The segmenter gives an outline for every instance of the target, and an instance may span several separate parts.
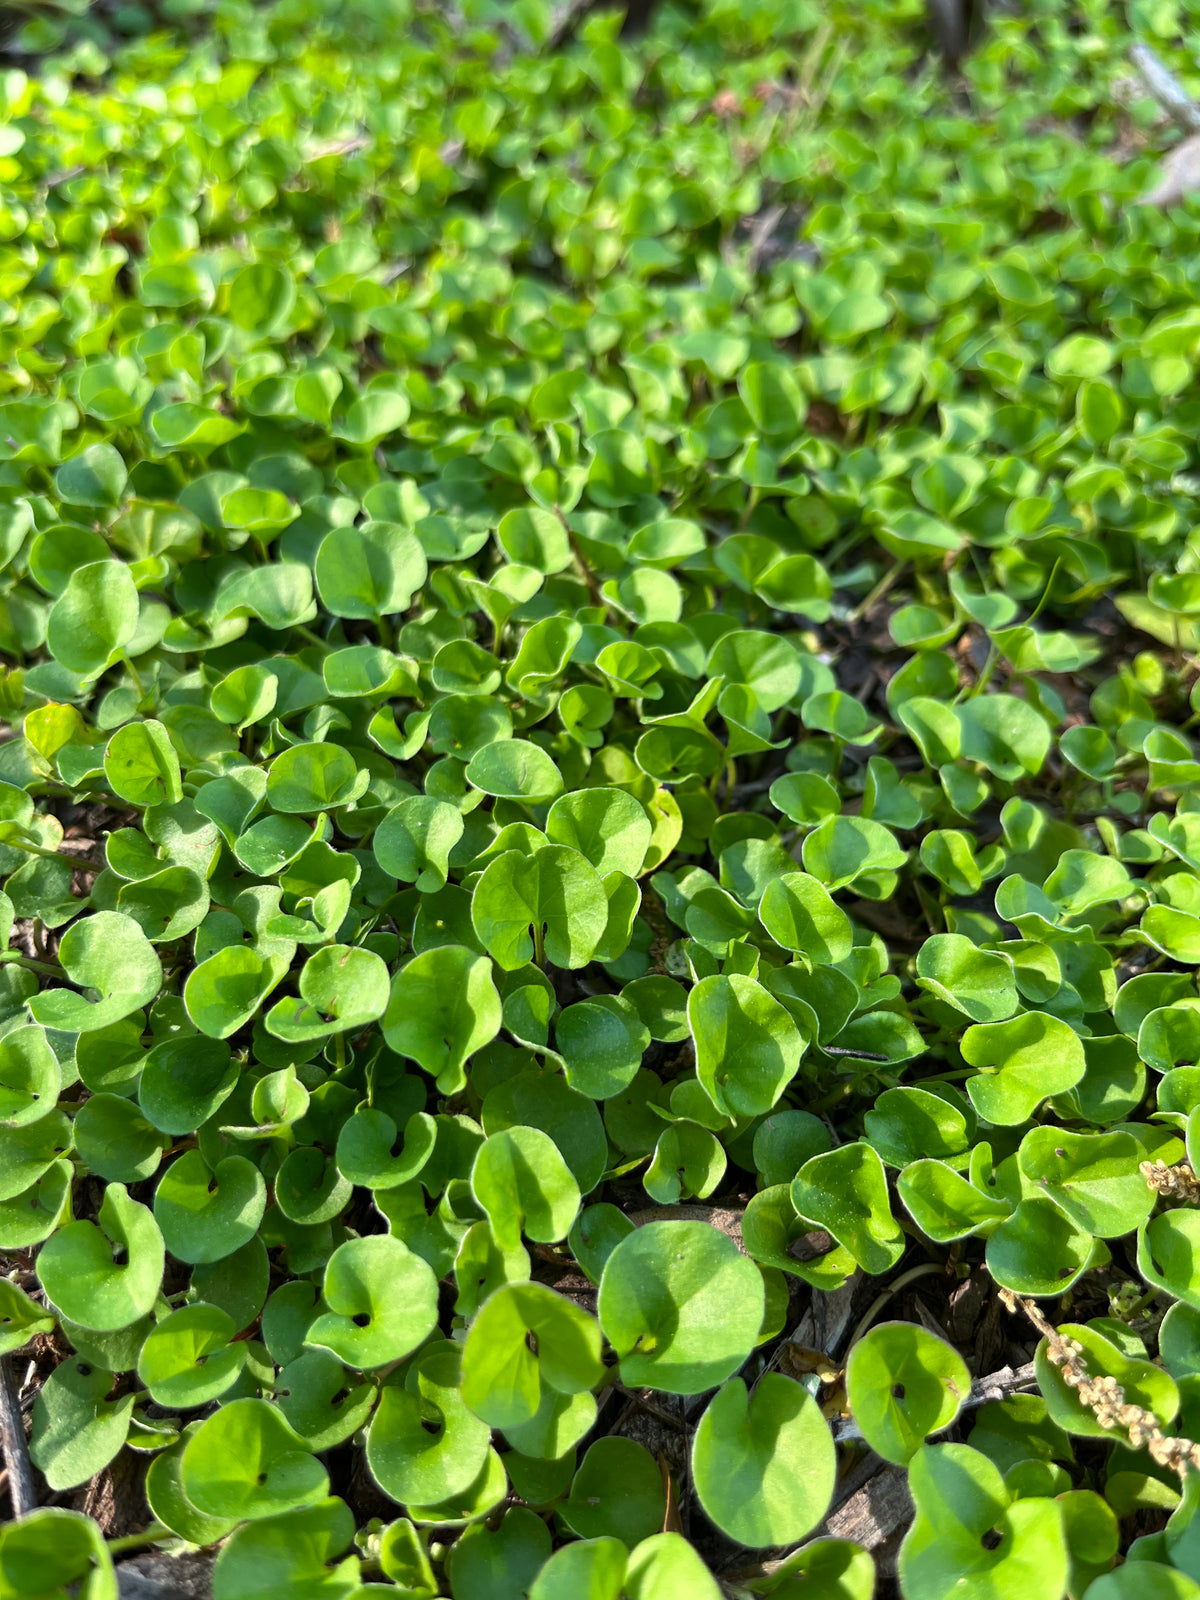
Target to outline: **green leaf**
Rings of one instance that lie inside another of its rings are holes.
[[[1060,1600],[1069,1572],[1062,1511],[1057,1501],[1039,1497],[1012,1501],[996,1466],[965,1445],[924,1446],[913,1459],[909,1480],[918,1511],[900,1552],[900,1574],[906,1590],[937,1600],[959,1591],[965,1581],[986,1600]]]
[[[207,1405],[236,1383],[246,1359],[246,1344],[230,1342],[236,1330],[231,1317],[219,1308],[200,1303],[181,1307],[155,1325],[146,1338],[138,1358],[138,1376],[157,1404],[174,1409],[188,1409]]]
[[[659,1466],[645,1448],[631,1439],[613,1436],[598,1439],[590,1446],[573,1480],[569,1497],[559,1508],[559,1514],[573,1533],[584,1539],[617,1538],[629,1549],[660,1530],[666,1510],[666,1498]]]
[[[550,1243],[566,1237],[581,1204],[578,1185],[553,1141],[538,1128],[519,1127],[492,1134],[478,1149],[471,1172],[471,1192],[488,1217],[501,1249],[516,1248],[523,1233],[536,1242]]]
[[[535,1417],[546,1389],[569,1396],[592,1389],[604,1375],[600,1357],[600,1331],[594,1319],[571,1301],[538,1283],[510,1283],[503,1285],[488,1298],[471,1325],[463,1351],[462,1397],[471,1410],[491,1427],[511,1429]]]
[[[0,1037],[0,1125],[10,1128],[26,1126],[53,1112],[62,1084],[62,1073],[58,1059],[48,1042],[44,1030],[35,1026],[18,1026]]]
[[[605,1262],[597,1304],[601,1327],[620,1358],[622,1379],[626,1384],[651,1386],[668,1393],[697,1394],[729,1378],[754,1347],[763,1318],[764,1294],[762,1278],[755,1264],[740,1254],[732,1241],[704,1222],[657,1222],[645,1224],[619,1242]]]
[[[372,620],[408,610],[414,594],[424,585],[427,574],[426,556],[414,532],[389,521],[368,521],[363,524],[335,527],[324,536],[316,554],[314,568],[318,592],[325,607],[337,617]]]
[[[1083,1358],[1092,1377],[1111,1377],[1124,1389],[1127,1403],[1152,1411],[1163,1427],[1169,1427],[1178,1412],[1181,1397],[1175,1381],[1154,1363],[1124,1353],[1119,1346],[1091,1325],[1062,1324],[1060,1334],[1080,1344]],[[1090,1438],[1106,1437],[1106,1431],[1093,1410],[1083,1405],[1075,1390],[1066,1384],[1061,1371],[1047,1356],[1047,1341],[1042,1339],[1035,1354],[1039,1388],[1044,1396],[1049,1417],[1070,1434]]]
[[[803,1046],[799,1032],[785,1008],[754,979],[740,975],[704,977],[688,994],[688,1021],[695,1047],[697,1074],[714,1106],[725,1115],[757,1115],[770,1111],[798,1069]]]
[[[965,1061],[980,1071],[966,1082],[967,1093],[980,1116],[995,1124],[1016,1126],[1025,1121],[1045,1096],[1064,1093],[1083,1077],[1086,1063],[1082,1043],[1072,1028],[1058,1018],[1034,1010],[1004,1022],[986,1023],[966,1029],[960,1047]]]
[[[906,853],[889,830],[881,824],[862,817],[829,816],[804,839],[802,854],[805,870],[829,890],[835,890],[846,886],[865,873],[898,869],[906,861]]]
[[[250,1398],[231,1400],[203,1423],[184,1450],[180,1476],[186,1497],[206,1516],[250,1521],[302,1507],[311,1507],[324,1498],[328,1488],[328,1474],[275,1407],[262,1400]]]
[[[164,1243],[152,1212],[130,1198],[124,1185],[115,1181],[106,1187],[96,1222],[76,1221],[59,1228],[39,1253],[37,1271],[46,1295],[64,1314],[85,1328],[101,1331],[125,1328],[149,1311],[155,1302],[163,1276]]]
[[[111,1402],[105,1398],[113,1386],[114,1373],[91,1366],[88,1362],[69,1357],[56,1368],[40,1387],[34,1406],[30,1456],[52,1490],[68,1490],[86,1482],[104,1469],[125,1444],[135,1397],[131,1393]],[[0,1564],[8,1553],[0,1543]]]
[[[417,1347],[435,1326],[437,1310],[436,1280],[429,1265],[398,1239],[386,1234],[347,1240],[333,1252],[326,1265],[321,1297],[330,1310],[315,1319],[307,1331],[307,1343],[328,1349],[347,1365],[365,1370],[402,1359]]]
[[[71,573],[66,586],[52,607],[46,621],[46,645],[57,662],[70,672],[86,677],[101,673],[133,640],[139,623],[139,597],[129,569],[122,561],[101,560],[85,564]]]
[[[817,879],[805,873],[793,872],[771,879],[759,903],[758,915],[763,927],[782,948],[804,956],[816,965],[832,965],[847,958],[852,948],[852,929],[849,919]]]
[[[367,1461],[374,1479],[394,1499],[405,1505],[439,1504],[469,1493],[488,1467],[490,1428],[467,1408],[460,1389],[461,1351],[445,1343],[436,1343],[412,1362],[402,1383],[393,1380],[385,1384],[367,1436]]]
[[[837,1458],[830,1431],[815,1401],[799,1383],[778,1373],[766,1373],[749,1396],[743,1379],[733,1378],[718,1391],[699,1422],[692,1445],[692,1469],[697,1495],[707,1515],[731,1538],[754,1549],[801,1540],[823,1517],[832,1498]]]
[[[359,1559],[352,1553],[338,1559],[351,1546],[354,1535],[354,1515],[340,1499],[326,1498],[311,1504],[240,1526],[220,1550],[212,1573],[213,1600],[250,1600],[267,1585],[273,1594],[293,1600],[304,1594],[315,1600],[348,1600],[363,1592],[359,1584]]]
[[[184,1262],[205,1263],[220,1261],[234,1254],[254,1237],[266,1207],[266,1186],[262,1175],[249,1159],[239,1155],[223,1156],[211,1169],[200,1150],[187,1150],[174,1161],[160,1179],[154,1199],[154,1215],[170,1253]]]
[[[421,892],[431,893],[445,886],[450,854],[463,835],[464,819],[458,808],[429,796],[413,795],[402,801],[387,814],[376,831],[373,842],[374,854],[384,872],[405,883],[414,883]]]
[[[954,1348],[916,1324],[893,1322],[875,1325],[853,1346],[847,1364],[846,1385],[853,1416],[871,1448],[886,1459],[906,1466],[931,1433],[939,1432],[954,1420],[971,1389],[970,1371]]]
[[[1012,1015],[1018,1005],[1017,989],[1011,963],[1002,955],[980,949],[962,934],[934,934],[921,945],[916,964],[918,986],[979,1024],[998,1023]]]
[[[348,804],[359,797],[366,787],[349,752],[339,746],[325,743],[302,743],[285,750],[272,762],[268,774],[266,796],[268,804],[277,812],[310,814]]]
[[[1103,1239],[1133,1232],[1147,1220],[1154,1205],[1154,1194],[1139,1171],[1144,1151],[1130,1133],[1084,1134],[1048,1127],[1032,1129],[1021,1142],[1019,1160],[1022,1174],[1060,1207],[1080,1227]]]
[[[531,741],[519,739],[500,739],[487,744],[472,757],[466,769],[467,781],[487,795],[536,803],[553,799],[563,788],[562,776],[549,755]]]
[[[471,903],[472,927],[501,969],[510,972],[542,956],[558,967],[581,968],[590,961],[608,924],[608,903],[601,877],[578,852],[564,845],[551,845],[527,857],[516,851],[505,851],[489,864],[475,886]]]
[[[85,1033],[108,1026],[133,1012],[156,996],[162,977],[160,961],[140,928],[128,918],[103,909],[75,922],[63,936],[57,955],[68,979],[80,988],[94,991],[100,997],[94,1001],[64,988],[47,989],[31,1000],[28,1007],[35,1020],[44,1026],[70,1032]]]
[[[488,959],[461,945],[447,944],[419,953],[392,978],[389,1001],[381,1022],[383,1034],[392,1049],[415,1060],[437,1080],[442,1093],[455,1093],[463,1086],[465,1062],[494,1038],[501,1026],[502,1008]]]

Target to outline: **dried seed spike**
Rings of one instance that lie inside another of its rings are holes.
[[[1126,1400],[1123,1388],[1111,1375],[1092,1376],[1087,1369],[1079,1342],[1056,1330],[1035,1303],[1002,1288],[999,1295],[1007,1309],[1015,1312],[1019,1307],[1047,1342],[1046,1358],[1061,1370],[1064,1382],[1076,1392],[1080,1401],[1107,1431],[1119,1427],[1127,1432],[1129,1445],[1135,1449],[1146,1449],[1156,1463],[1168,1467],[1183,1478],[1191,1465],[1200,1468],[1200,1443],[1187,1438],[1165,1436],[1155,1414]],[[1197,1182],[1196,1176],[1189,1166],[1187,1170],[1193,1184]],[[1152,1163],[1144,1163],[1143,1173]]]
[[[1185,1161],[1174,1166],[1169,1166],[1160,1159],[1140,1163],[1140,1170],[1149,1187],[1164,1199],[1173,1200],[1186,1204],[1200,1204],[1200,1180],[1189,1162]]]

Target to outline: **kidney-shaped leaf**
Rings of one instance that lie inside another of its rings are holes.
[[[162,1236],[150,1210],[131,1199],[122,1183],[108,1183],[95,1223],[84,1221],[72,1222],[52,1235],[38,1256],[37,1271],[48,1298],[71,1320],[90,1330],[109,1331],[126,1327],[151,1310],[159,1293],[165,1257]]]
[[[760,1115],[770,1111],[798,1069],[804,1043],[786,1008],[754,979],[737,973],[703,978],[688,994],[688,1019],[695,1047],[697,1076],[717,1110],[726,1115]]]
[[[952,1346],[920,1326],[903,1322],[879,1323],[853,1346],[847,1363],[846,1384],[852,1414],[869,1445],[885,1459],[905,1466],[930,1435],[950,1425],[970,1391],[971,1379],[965,1363]]]
[[[1086,1063],[1082,1041],[1066,1022],[1040,1011],[1030,1011],[1006,1021],[975,1025],[965,1031],[960,1046],[965,1061],[979,1071],[965,1083],[967,1092],[978,1113],[992,1123],[1005,1126],[1022,1124],[1044,1097],[1065,1093],[1083,1077]]]
[[[100,998],[92,1001],[68,989],[51,988],[30,999],[29,1008],[36,1021],[64,1032],[85,1033],[111,1025],[156,997],[162,980],[161,962],[140,928],[130,918],[103,909],[73,923],[63,936],[59,949],[59,959],[69,980],[82,989],[95,991]]]
[[[581,968],[589,963],[606,930],[610,910],[602,878],[577,850],[561,845],[550,845],[527,856],[516,850],[503,852],[488,865],[475,887],[471,904],[472,922],[477,935],[502,970],[513,971],[533,960],[540,965],[544,959],[562,968]]]
[[[404,1358],[427,1337],[437,1320],[437,1283],[431,1267],[396,1237],[381,1234],[349,1239],[334,1251],[326,1265],[322,1294],[329,1311],[315,1319],[307,1331],[306,1343],[329,1349],[347,1365],[365,1370]]]
[[[874,1147],[858,1141],[812,1157],[803,1166],[791,1185],[791,1200],[797,1212],[815,1226],[824,1228],[870,1273],[879,1275],[895,1265],[904,1251],[904,1235],[892,1216],[884,1167]]]
[[[292,1429],[280,1411],[266,1401],[251,1398],[229,1401],[204,1422],[184,1450],[181,1472],[184,1493],[199,1511],[214,1517],[253,1520],[314,1504],[328,1492],[328,1476],[323,1465],[312,1456],[302,1438]]]
[[[531,1420],[541,1403],[543,1384],[561,1395],[591,1390],[603,1375],[599,1325],[585,1310],[546,1286],[535,1283],[509,1283],[496,1290],[483,1305],[472,1324],[463,1350],[463,1398],[471,1410],[492,1427],[510,1428]]]
[[[513,1250],[520,1244],[523,1233],[535,1241],[547,1243],[565,1238],[578,1213],[581,1198],[578,1185],[554,1141],[537,1127],[519,1126],[493,1133],[477,1151],[471,1173],[471,1191],[487,1215],[501,1250]]]
[[[597,1302],[601,1328],[620,1357],[622,1381],[634,1386],[649,1386],[669,1393],[698,1394],[730,1377],[754,1347],[762,1323],[765,1297],[761,1272],[727,1236],[705,1222],[667,1221],[646,1224],[619,1241],[605,1263]]]
[[[502,1023],[502,1008],[488,959],[461,945],[449,944],[420,952],[392,978],[390,996],[381,1024],[384,1037],[393,1050],[412,1059],[437,1079],[439,1089],[445,1094],[457,1093],[465,1084],[464,1066],[469,1057],[496,1037]]]
[[[1083,1134],[1052,1127],[1033,1128],[1022,1141],[1019,1154],[1020,1171],[1082,1228],[1101,1238],[1111,1238],[1135,1231],[1148,1217],[1156,1200],[1139,1169],[1145,1154],[1136,1139],[1127,1132]]]
[[[728,1537],[753,1548],[791,1543],[804,1537],[824,1516],[831,1498],[836,1472],[836,1455],[830,1430],[814,1398],[798,1383],[780,1373],[766,1373],[750,1396],[742,1379],[732,1378],[717,1392],[701,1419],[692,1445],[692,1469],[696,1492],[706,1513]]]

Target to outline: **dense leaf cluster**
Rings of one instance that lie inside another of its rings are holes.
[[[61,1498],[134,1451],[162,1541],[220,1548],[215,1596],[716,1600],[722,1589],[794,1600],[868,1600],[873,1561],[851,1542],[818,1537],[838,1470],[822,1379],[775,1370],[807,1297],[932,1261],[1033,1297],[1099,1294],[1110,1314],[1069,1326],[1089,1364],[1170,1430],[1200,1435],[1200,1211],[1159,1203],[1142,1164],[1200,1160],[1200,758],[1191,737],[1200,588],[1193,380],[1200,349],[1195,216],[1139,208],[1153,108],[1111,92],[1130,35],[1114,7],[1043,0],[997,23],[956,89],[923,57],[917,5],[709,0],[626,49],[604,13],[555,53],[547,0],[431,8],[227,3],[195,48],[154,33],[106,58],[89,38],[38,72],[0,71],[0,699],[11,729],[0,760],[0,1350],[35,1353],[32,1461]],[[844,1382],[856,1434],[909,1473],[916,1513],[899,1567],[910,1600],[1200,1597],[1195,1489],[1118,1443],[1042,1361],[1042,1391],[964,1413],[958,1443],[924,1443],[955,1420],[973,1375],[953,1347],[916,1324],[881,1322],[852,1346]],[[71,1512],[47,1509],[0,1532],[0,1595],[116,1594],[101,1530]],[[682,1478],[612,1426],[617,1385],[677,1414],[689,1438]],[[1131,8],[1165,52],[1197,43],[1193,9],[1164,0]],[[739,1215],[734,1230],[670,1208],[721,1201]],[[1133,1515],[1172,1520],[1128,1548]]]

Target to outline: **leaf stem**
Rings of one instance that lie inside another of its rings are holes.
[[[145,698],[145,689],[142,681],[128,653],[122,651],[121,660],[127,669],[132,680],[139,698],[139,702]]]
[[[859,604],[846,618],[847,625],[852,625],[862,620],[887,593],[908,568],[909,562],[905,560],[893,564]]]
[[[39,962],[14,951],[0,952],[0,963],[11,963],[38,974],[65,980],[67,975],[62,967]]]
[[[168,1539],[176,1537],[169,1528],[157,1522],[153,1522],[141,1532],[106,1541],[110,1555],[117,1555]]]

